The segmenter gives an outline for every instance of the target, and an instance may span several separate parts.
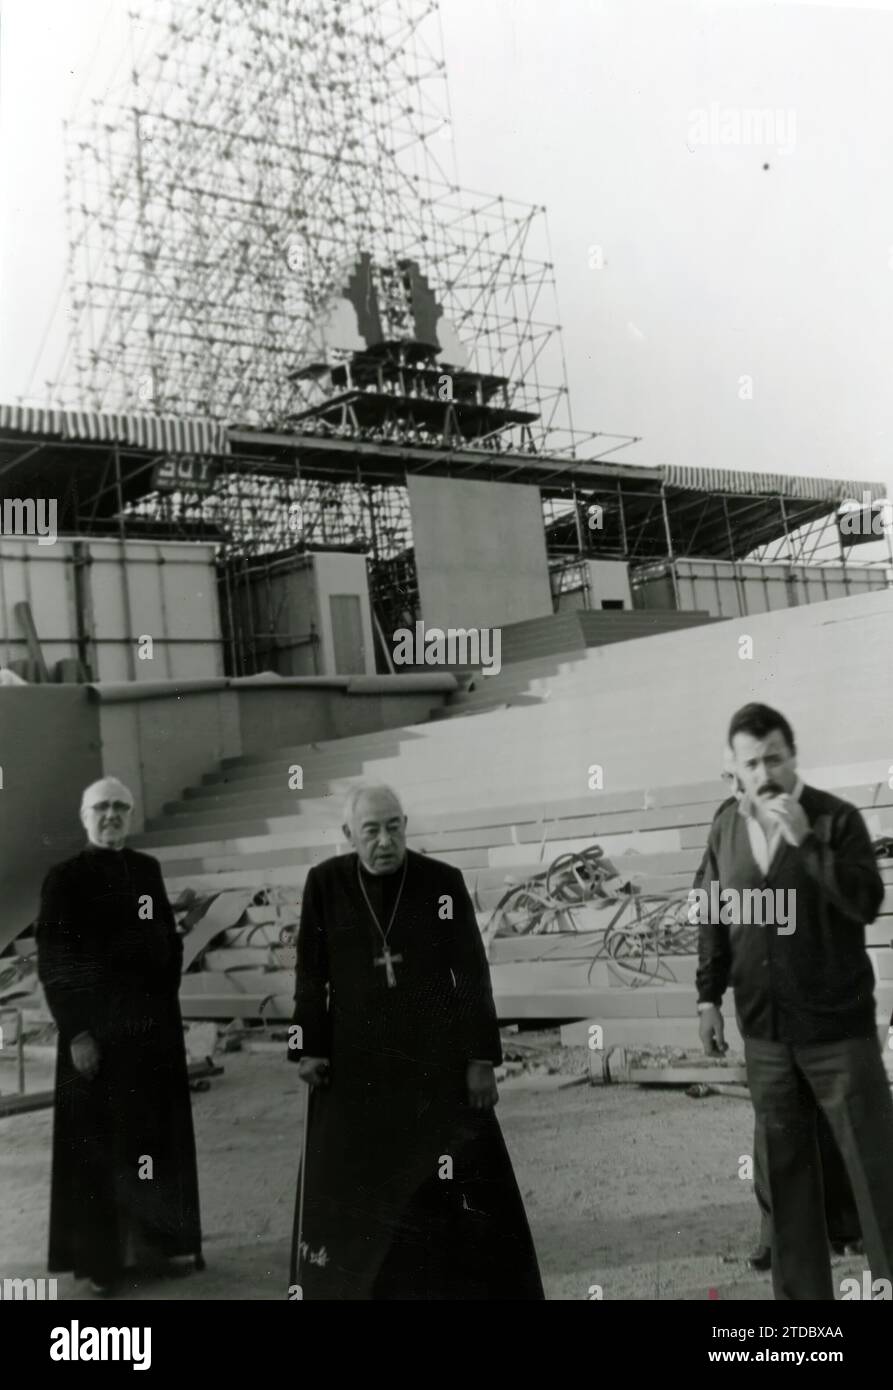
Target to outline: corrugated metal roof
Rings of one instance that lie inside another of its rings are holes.
[[[773,495],[806,501],[836,503],[848,498],[861,501],[863,492],[869,493],[872,501],[884,497],[886,492],[885,484],[875,481],[831,479],[774,473],[755,473],[750,471],[689,466],[667,465],[660,468],[666,485],[684,490],[708,493],[730,493],[746,495]]]
[[[0,404],[0,428],[11,429],[25,433],[31,433],[62,436],[64,411],[44,407],[18,406]]]
[[[136,412],[105,412],[90,410],[63,410],[40,407],[0,405],[0,428],[57,437],[62,439],[107,442],[150,449],[169,454],[228,454],[230,450],[227,427],[219,422],[199,417],[184,417]]]

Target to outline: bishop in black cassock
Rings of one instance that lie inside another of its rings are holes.
[[[486,958],[471,901],[459,869],[405,848],[405,817],[393,791],[364,787],[353,795],[346,831],[356,851],[312,867],[306,880],[299,931],[293,1041],[303,1044],[288,1051],[310,1085],[310,1112],[297,1275],[303,1299],[540,1299],[544,1297],[531,1235],[508,1153],[492,1107],[497,1097],[492,1067],[503,1060]]]
[[[43,884],[36,932],[39,974],[58,1032],[48,1270],[92,1278],[95,1292],[108,1292],[126,1268],[146,1261],[163,1270],[164,1261],[191,1254],[202,1268],[197,1170],[183,1031],[178,999],[183,949],[157,860],[123,846],[133,798],[117,779],[107,779],[85,790],[81,814],[90,842],[80,854],[50,870]]]

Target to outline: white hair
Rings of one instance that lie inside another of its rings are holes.
[[[134,798],[128,787],[116,777],[110,776],[98,780],[86,787],[82,793],[81,808],[82,813],[87,809],[88,801],[101,789],[107,789],[112,792],[118,792],[123,794],[119,799],[126,799],[130,804],[132,810],[134,805]]]
[[[351,826],[359,802],[362,796],[373,793],[386,794],[395,800],[402,814],[405,813],[400,797],[392,787],[386,784],[359,783],[351,787],[345,799],[343,811],[343,825]]]

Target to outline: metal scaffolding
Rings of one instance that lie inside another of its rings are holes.
[[[100,409],[172,412],[275,428],[319,396],[312,383],[288,381],[289,372],[309,353],[327,307],[357,257],[369,256],[394,325],[399,323],[401,290],[393,267],[412,259],[428,278],[471,370],[508,379],[511,408],[538,416],[532,435],[541,448],[573,436],[544,208],[462,190],[453,174],[449,106],[437,0],[144,0],[131,14],[135,52],[127,79],[67,131],[66,192],[72,325],[69,346],[49,392],[52,402]]]

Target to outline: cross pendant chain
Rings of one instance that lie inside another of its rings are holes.
[[[385,942],[383,949],[383,955],[374,959],[375,965],[384,965],[386,972],[386,976],[388,987],[396,987],[396,975],[393,968],[393,962],[402,963],[403,958],[401,954],[392,954]]]
[[[395,988],[397,983],[393,963],[402,963],[403,955],[390,952],[387,939],[396,918],[405,883],[409,856],[405,859],[400,886],[387,929],[383,930],[370,901],[361,874],[359,858],[357,862],[357,873],[359,885],[368,910],[382,941],[382,956],[372,958],[375,966],[384,965],[388,988]]]

